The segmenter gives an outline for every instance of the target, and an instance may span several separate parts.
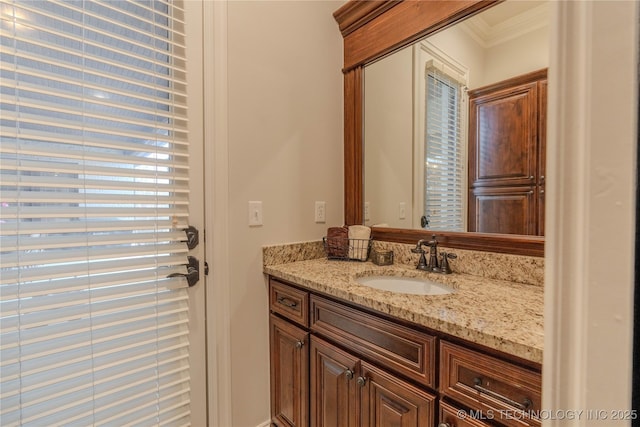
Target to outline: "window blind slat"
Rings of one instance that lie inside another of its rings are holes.
[[[129,129],[125,127],[113,127],[98,125],[91,125],[86,122],[82,121],[82,117],[78,117],[74,120],[58,118],[47,116],[28,113],[3,112],[3,120],[10,121],[15,121],[19,126],[32,125],[40,127],[47,126],[53,128],[54,131],[60,131],[64,130],[73,131],[80,131],[93,134],[104,135],[111,135],[124,138],[130,138],[142,140],[151,138],[165,141],[168,137],[156,132],[152,133],[148,131]],[[178,129],[173,129],[172,132],[178,140],[186,140],[186,131]]]
[[[47,143],[37,139],[38,135],[29,132],[27,139],[20,144],[20,161],[15,157],[18,149],[15,143],[3,142],[0,148],[0,154],[5,154],[5,158],[0,159],[0,167],[5,171],[54,172],[78,174],[78,160],[84,160],[83,169],[95,175],[122,175],[122,169],[126,167],[129,176],[144,176],[152,171],[156,173],[173,172],[171,177],[174,181],[178,180],[189,181],[188,168],[184,159],[189,155],[177,150],[169,152],[162,148],[154,150],[153,146],[142,147],[134,146],[135,150],[126,150],[130,152],[136,151],[137,162],[132,163],[132,159],[116,153],[106,152],[104,148],[114,147],[96,147],[91,151],[87,151],[87,145],[63,143],[59,144],[52,139]],[[59,151],[52,151],[55,146]]]
[[[186,129],[187,123],[187,118],[177,119],[172,123],[166,123],[165,117],[140,117],[140,115],[128,110],[124,111],[125,114],[118,115],[97,111],[93,112],[82,102],[67,106],[59,102],[55,103],[39,99],[33,101],[21,94],[20,99],[20,103],[24,110],[29,109],[33,110],[36,109],[40,110],[40,115],[45,114],[55,117],[61,114],[68,116],[80,116],[83,120],[94,119],[104,122],[118,123],[123,128],[125,124],[133,128],[147,127],[155,132],[164,131],[168,132],[176,129]],[[9,102],[17,104],[18,97],[10,95],[3,95],[3,103]],[[100,110],[108,109],[109,104],[102,104]],[[112,107],[109,111],[113,111]]]
[[[0,235],[5,236],[12,236],[18,234],[40,234],[85,232],[89,233],[102,232],[111,232],[116,233],[134,230],[144,232],[142,231],[154,230],[158,232],[166,232],[173,227],[180,230],[187,228],[186,222],[173,224],[170,220],[161,221],[147,220],[123,220],[118,222],[108,221],[95,221],[80,223],[78,221],[58,222],[60,221],[40,222],[30,222],[18,225],[16,222],[4,222],[0,228]]]
[[[73,78],[67,77],[74,69],[63,68],[60,64],[60,70],[56,73],[38,68],[34,69],[24,65],[18,69],[6,65],[9,61],[13,62],[18,58],[10,57],[0,66],[0,70],[15,74],[29,85],[26,89],[32,91],[32,87],[41,87],[43,94],[55,93],[61,91],[57,87],[64,88],[67,92],[67,98],[74,96],[89,97],[88,102],[95,102],[95,99],[106,99],[117,96],[122,108],[140,105],[146,109],[151,108],[159,101],[155,98],[156,93],[149,94],[139,91],[125,90],[116,86],[110,86],[99,79],[100,75],[96,75],[95,81],[86,81],[82,87],[77,87]],[[183,93],[165,92],[167,94],[173,96],[173,105],[181,118],[186,115],[186,98]],[[42,64],[58,65],[53,61],[23,52],[21,58]],[[16,52],[0,45],[0,53],[11,57]],[[159,110],[157,114],[164,115],[167,111]],[[6,83],[5,87],[15,87]],[[43,80],[49,84],[43,84]],[[50,92],[46,89],[52,88]]]
[[[159,0],[106,2],[87,0],[83,2],[0,0],[0,202],[0,252],[0,425],[158,425],[172,419],[173,425],[189,425],[189,296],[185,277],[166,277],[186,272],[187,252],[183,230],[188,224],[189,168],[184,12],[177,3]]]

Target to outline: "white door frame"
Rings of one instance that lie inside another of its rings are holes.
[[[227,64],[227,1],[209,1],[203,0],[203,18],[204,101],[205,181],[205,209],[206,213],[205,224],[208,236],[205,242],[207,257],[211,268],[206,299],[207,325],[207,341],[208,425],[214,427],[227,427],[232,425],[230,333],[229,292],[229,267],[228,202],[229,198],[228,185],[228,109]]]
[[[203,23],[201,19],[202,9],[201,2],[185,2],[186,37],[188,41],[186,54],[188,67],[187,105],[189,112],[189,176],[189,225],[196,227],[200,232],[200,243],[196,248],[189,251],[189,255],[196,257],[200,262],[200,281],[188,289],[189,301],[189,349],[191,420],[192,425],[203,426],[207,424],[207,386],[206,375],[207,369],[206,316],[205,297],[207,289],[204,267],[206,249],[203,243],[203,233],[205,229],[205,209],[204,198],[205,190],[203,154],[204,149],[203,118],[203,80],[202,45]]]

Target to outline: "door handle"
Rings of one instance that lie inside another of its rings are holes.
[[[194,286],[199,280],[199,273],[200,263],[197,258],[192,256],[188,256],[187,273],[173,273],[168,275],[167,278],[178,277],[186,277],[189,287]]]
[[[199,243],[199,231],[196,227],[192,226],[188,226],[187,228],[183,229],[186,235],[187,239],[186,241],[188,249],[191,250],[195,248]]]

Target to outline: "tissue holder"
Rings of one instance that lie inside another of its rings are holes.
[[[394,255],[393,251],[389,250],[383,251],[379,251],[374,249],[371,255],[371,259],[374,264],[381,266],[392,265],[394,261]]]

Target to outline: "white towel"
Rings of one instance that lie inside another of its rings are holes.
[[[371,228],[363,225],[352,225],[348,227],[348,239],[359,239],[354,241],[350,240],[349,251],[349,258],[363,260],[361,261],[366,261],[368,254],[368,241],[371,235]]]

